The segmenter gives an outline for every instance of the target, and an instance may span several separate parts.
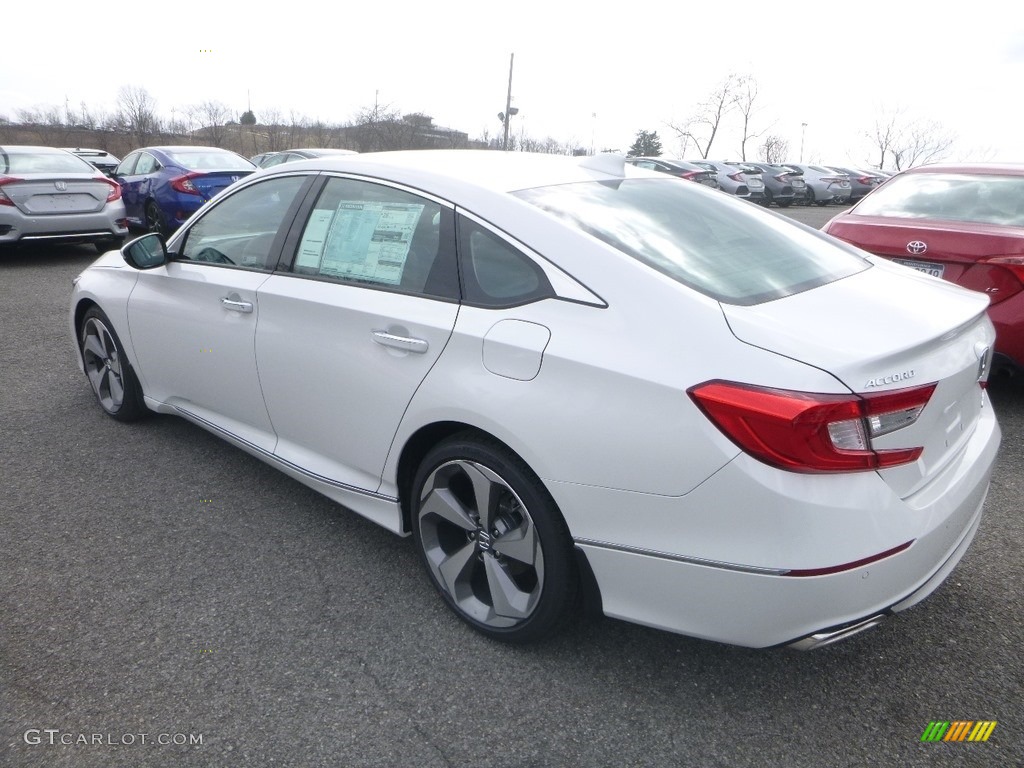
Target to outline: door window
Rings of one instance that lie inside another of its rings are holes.
[[[406,191],[365,181],[335,177],[328,180],[307,221],[299,241],[293,270],[296,274],[363,286],[448,299],[458,299],[457,267],[455,258],[453,212],[442,204]]]
[[[238,267],[255,270],[271,270],[277,259],[271,259],[274,242],[292,204],[306,180],[306,176],[289,176],[271,179],[248,186],[220,201],[190,228],[177,259]]]

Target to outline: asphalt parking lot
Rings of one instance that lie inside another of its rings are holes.
[[[484,639],[459,623],[435,596],[410,545],[182,420],[164,416],[125,426],[103,415],[74,363],[65,323],[70,280],[96,256],[90,247],[34,248],[0,256],[0,316],[3,322],[0,424],[0,765],[16,768],[155,766],[418,766],[1024,766],[1024,588],[1022,582],[1024,471],[1024,386],[996,381],[989,389],[1005,435],[985,519],[971,550],[947,582],[924,603],[845,643],[808,653],[733,648],[612,621],[582,620],[539,648],[511,648]],[[922,731],[935,720],[998,721],[985,743],[921,743]],[[836,208],[789,208],[785,214],[818,228]]]

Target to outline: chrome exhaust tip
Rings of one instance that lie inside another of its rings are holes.
[[[800,640],[790,643],[786,647],[802,651],[808,651],[835,643],[848,638],[877,626],[886,618],[887,614],[882,613],[863,620],[837,629],[813,634]]]

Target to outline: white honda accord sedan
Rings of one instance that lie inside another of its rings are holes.
[[[789,644],[806,649],[852,635],[925,598],[951,573],[977,532],[1001,434],[985,390],[994,336],[985,296],[886,262],[762,209],[685,181],[630,166],[616,155],[575,158],[481,151],[427,151],[335,156],[287,164],[243,178],[189,220],[167,243],[150,234],[103,256],[76,278],[68,318],[80,364],[103,410],[124,422],[152,412],[182,416],[401,536],[410,533],[430,579],[457,617],[491,638],[524,643],[550,635],[583,601],[612,617],[702,638],[753,647]]]

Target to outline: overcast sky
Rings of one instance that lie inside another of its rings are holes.
[[[802,0],[614,3],[519,0],[491,3],[444,0],[326,3],[297,0],[275,5],[217,0],[153,3],[100,0],[40,3],[28,1],[4,3],[3,66],[0,70],[0,115],[16,120],[19,109],[87,104],[92,111],[115,111],[118,91],[124,85],[145,87],[166,119],[205,99],[222,101],[238,115],[250,104],[258,119],[267,109],[341,124],[375,103],[434,116],[435,123],[463,130],[473,138],[500,133],[508,83],[510,53],[514,52],[512,132],[586,147],[627,149],[639,130],[657,131],[667,155],[681,155],[681,145],[668,123],[681,124],[730,73],[753,76],[759,86],[753,130],[787,139],[790,159],[812,162],[876,164],[878,151],[864,135],[898,110],[903,124],[933,122],[957,138],[948,159],[1024,161],[1024,98],[1024,13],[1011,2],[984,0],[958,4],[912,0],[828,2]],[[728,116],[710,154],[719,159],[739,158],[738,115]],[[748,144],[748,160],[758,152]]]

